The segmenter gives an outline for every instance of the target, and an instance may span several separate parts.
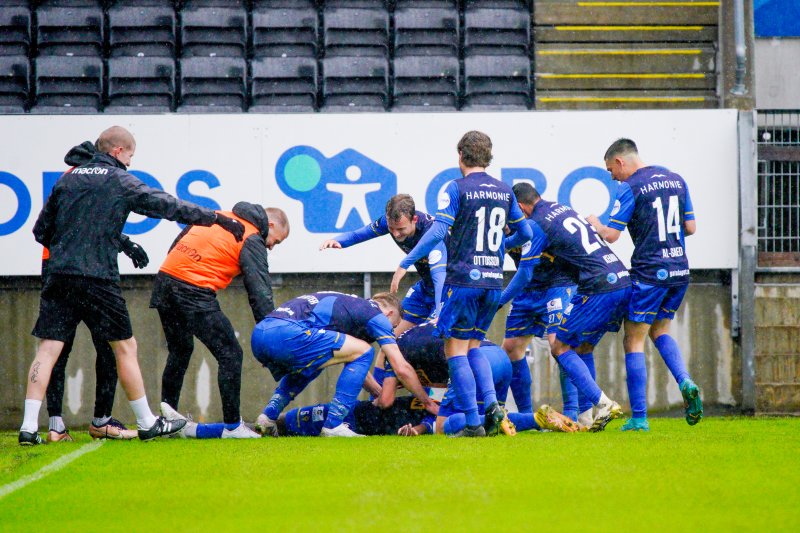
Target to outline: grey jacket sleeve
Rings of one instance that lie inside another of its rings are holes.
[[[241,250],[239,261],[244,283],[256,324],[274,310],[273,294],[268,263],[268,254],[265,241],[258,235],[251,235],[245,242]]]
[[[193,225],[211,226],[217,218],[214,211],[189,202],[182,201],[163,191],[149,187],[136,177],[124,171],[120,173],[119,180],[131,211],[146,216],[165,219]]]

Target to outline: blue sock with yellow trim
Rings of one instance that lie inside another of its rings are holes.
[[[497,402],[496,392],[494,386],[494,381],[490,365],[480,348],[473,348],[468,351],[467,358],[471,369],[475,377],[476,387],[480,397],[483,401],[484,409],[493,403]]]
[[[452,388],[455,394],[454,402],[457,409],[465,415],[467,425],[474,427],[480,425],[476,396],[476,384],[474,375],[466,355],[456,355],[448,359],[448,367]]]
[[[330,429],[342,424],[343,420],[354,407],[374,357],[374,349],[370,348],[365,353],[353,361],[345,364],[337,382],[335,393],[329,407],[324,427]]]
[[[579,402],[579,398],[578,391],[564,368],[559,365],[559,371],[561,388],[563,405],[563,414],[574,421],[577,421]]]
[[[510,387],[519,412],[532,412],[532,402],[531,393],[532,379],[527,360],[524,356],[521,360],[511,362],[512,368],[512,377]]]
[[[593,380],[596,382],[596,371],[593,353],[591,352],[584,354],[579,354],[579,356],[589,370]],[[592,401],[579,391],[577,391],[578,399],[578,414],[582,413],[593,407]]]
[[[602,395],[602,391],[593,379],[589,370],[586,365],[577,354],[574,350],[570,350],[557,357],[557,361],[566,372],[579,391],[592,401],[593,405],[596,405]]]
[[[311,380],[299,374],[290,374],[283,377],[264,410],[262,412],[272,420],[276,420],[285,407],[301,392],[302,392]]]
[[[664,361],[678,384],[679,385],[690,376],[683,360],[680,349],[674,339],[668,334],[664,334],[655,339],[654,343]]]

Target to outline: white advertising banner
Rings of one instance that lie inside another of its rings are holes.
[[[41,248],[30,233],[47,194],[66,167],[62,158],[73,145],[96,138],[101,130],[116,124],[130,129],[138,143],[130,171],[147,183],[186,200],[226,210],[242,200],[285,209],[291,224],[290,237],[270,254],[271,272],[363,272],[394,271],[403,255],[388,236],[347,249],[318,251],[320,242],[342,232],[358,229],[382,215],[386,201],[395,193],[411,193],[421,211],[435,212],[437,194],[448,181],[458,177],[456,145],[463,132],[475,129],[488,133],[494,144],[494,159],[487,172],[509,183],[529,179],[545,198],[568,204],[583,214],[609,215],[616,185],[604,168],[603,153],[619,136],[634,139],[645,162],[665,166],[682,175],[688,184],[697,217],[697,233],[686,241],[691,268],[708,269],[736,268],[738,253],[738,222],[737,116],[735,110],[663,111],[620,111],[416,114],[159,115],[155,116],[0,116],[0,275],[37,275],[40,271]],[[152,262],[144,271],[134,270],[128,258],[120,256],[121,273],[156,273],[180,227],[175,222],[152,220],[132,214],[124,231],[147,250]],[[632,246],[627,236],[612,246],[628,265]],[[86,212],[83,224],[102,224]]]

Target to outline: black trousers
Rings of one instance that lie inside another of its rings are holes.
[[[111,416],[118,377],[117,372],[115,356],[109,342],[97,337],[93,332],[92,339],[97,353],[96,364],[96,381],[94,417],[99,418]],[[48,416],[61,416],[62,413],[66,374],[66,366],[73,347],[74,333],[65,343],[64,347],[53,369],[46,393],[47,403]]]
[[[240,396],[243,353],[231,323],[221,310],[186,310],[172,300],[157,307],[165,335],[169,354],[162,378],[162,400],[177,409],[184,378],[194,347],[194,337],[198,338],[209,350],[218,362],[218,384],[222,402],[224,422],[228,424],[238,423],[240,419]]]

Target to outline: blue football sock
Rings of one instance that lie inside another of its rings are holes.
[[[593,380],[596,382],[596,373],[593,353],[591,352],[584,354],[579,354],[579,356],[589,370]],[[592,401],[578,391],[578,414],[582,413],[593,407]]]
[[[462,413],[456,413],[446,418],[443,426],[443,430],[445,434],[450,435],[454,434],[466,427],[466,416]]]
[[[508,418],[515,426],[518,431],[535,430],[539,430],[541,429],[535,420],[533,413],[529,413],[508,413]]]
[[[645,418],[647,415],[647,400],[646,396],[647,374],[645,355],[643,352],[626,353],[625,359],[626,367],[626,376],[629,398],[633,418]]]
[[[690,377],[688,371],[682,358],[681,352],[675,340],[668,334],[663,334],[656,339],[654,343],[664,361],[679,386],[685,379]]]
[[[556,358],[563,369],[564,368],[568,375],[579,391],[592,401],[593,405],[596,405],[602,394],[601,390],[592,378],[588,368],[574,350],[569,350]]]
[[[480,348],[473,348],[468,351],[467,358],[471,369],[475,377],[476,387],[479,395],[478,398],[483,400],[484,409],[493,403],[497,402],[496,392],[494,386],[494,380],[490,365]]]
[[[198,424],[196,431],[196,439],[202,439],[221,438],[224,429],[226,429],[226,425],[223,423],[216,423],[212,424]]]
[[[370,348],[365,353],[353,361],[345,364],[337,382],[335,394],[330,404],[324,427],[330,429],[339,426],[354,406],[374,358],[374,349]]]
[[[466,415],[466,424],[473,427],[480,424],[476,396],[476,382],[468,360],[465,355],[457,355],[448,359],[448,366],[451,385],[455,394],[454,402],[457,409]]]
[[[372,376],[381,387],[385,378],[385,372],[384,368],[381,368],[377,366],[373,369]],[[372,394],[370,394],[370,401],[374,400],[375,396]]]
[[[240,425],[241,421],[239,421],[239,422],[231,424],[226,423],[224,424],[225,428],[226,429],[230,431],[234,430]]]
[[[510,387],[519,412],[532,412],[532,404],[531,393],[532,379],[529,366],[525,357],[517,361],[512,361],[512,377]]]
[[[579,406],[578,397],[579,397],[577,389],[566,372],[563,367],[559,367],[560,371],[560,380],[563,405],[563,414],[574,421],[577,421],[578,411]]]
[[[299,374],[290,374],[282,378],[278,386],[269,402],[262,412],[272,420],[276,420],[285,407],[303,390],[313,378],[308,378]]]

